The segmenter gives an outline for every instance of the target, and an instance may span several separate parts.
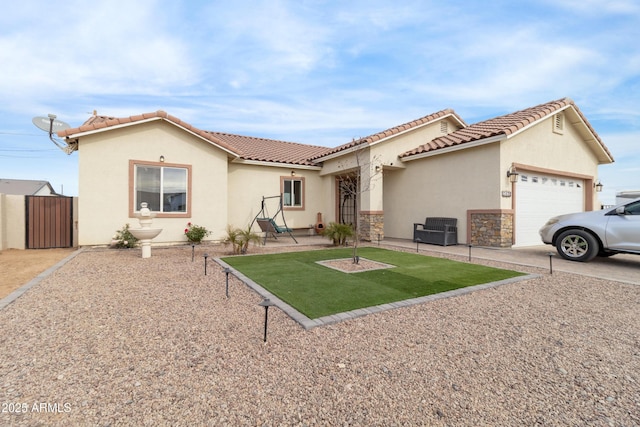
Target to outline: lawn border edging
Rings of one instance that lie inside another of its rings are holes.
[[[214,260],[218,264],[223,268],[229,268],[232,274],[263,298],[268,299],[292,319],[301,325],[306,331],[316,327],[329,325],[356,318],[389,310],[411,306],[441,299],[454,297],[477,291],[488,289],[508,284],[537,278],[542,275],[536,274],[528,274],[498,281],[465,287],[443,292],[405,300],[333,314],[314,319],[309,318],[245,275],[232,267],[217,256]]]

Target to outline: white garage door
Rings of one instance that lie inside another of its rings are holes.
[[[516,194],[516,214],[515,246],[529,246],[542,244],[538,231],[552,216],[575,212],[584,211],[584,182],[577,179],[532,173],[520,172],[518,178]]]

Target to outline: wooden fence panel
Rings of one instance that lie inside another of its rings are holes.
[[[73,219],[73,198],[60,196],[25,196],[26,210],[26,249],[67,248],[72,247],[73,243],[73,231],[72,227]]]

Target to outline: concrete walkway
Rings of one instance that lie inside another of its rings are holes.
[[[552,253],[552,261],[553,271],[559,271],[626,283],[635,284],[640,284],[640,255],[619,254],[606,258],[597,257],[590,262],[584,263],[565,260],[558,255],[554,247],[547,245],[518,248],[505,248],[471,247],[472,258],[491,260],[525,266],[538,267],[548,271],[550,263],[549,254]],[[419,252],[425,254],[446,254],[453,255],[468,259],[469,247],[464,244],[444,247],[436,245],[420,244],[418,248]],[[299,244],[297,245],[290,239],[279,238],[278,240],[268,239],[266,246],[274,247],[297,246],[309,245],[328,246],[328,239],[321,236],[297,237]],[[380,247],[416,249],[416,243],[406,239],[400,239],[386,238],[380,242]],[[373,242],[372,246],[377,246],[378,242]]]
[[[548,270],[550,266],[549,254],[551,254],[553,271],[559,271],[626,283],[640,285],[640,255],[619,254],[606,258],[597,257],[590,262],[584,263],[565,260],[558,255],[554,247],[547,245],[518,248],[503,248],[471,247],[471,258],[485,259],[527,266],[537,267]],[[468,259],[469,249],[468,245],[445,246],[447,247],[421,244],[419,248],[420,253],[440,253],[460,256]],[[410,240],[396,239],[385,239],[381,246],[412,248],[416,248],[416,244]]]

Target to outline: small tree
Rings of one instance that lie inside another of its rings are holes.
[[[343,192],[353,198],[356,217],[353,226],[353,231],[355,236],[353,250],[353,263],[358,263],[359,258],[357,254],[358,244],[361,237],[360,230],[360,198],[363,193],[368,192],[373,188],[374,182],[374,178],[383,171],[380,165],[379,156],[370,156],[369,144],[366,139],[360,139],[359,142],[353,141],[353,144],[358,147],[353,153],[354,155],[353,162],[344,162],[340,167],[350,172],[340,177],[350,185],[343,186]],[[363,174],[363,170],[366,170],[366,174]],[[355,164],[355,168],[351,167]]]

